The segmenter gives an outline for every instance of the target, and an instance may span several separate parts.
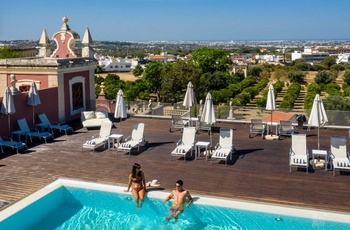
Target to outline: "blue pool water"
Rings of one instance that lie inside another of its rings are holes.
[[[194,197],[194,204],[187,208],[176,223],[172,219],[168,224],[164,221],[169,209],[170,202],[163,204],[162,199],[154,198],[147,198],[144,203],[143,207],[139,210],[136,209],[131,193],[118,193],[65,186],[61,186],[27,206],[0,222],[0,229],[9,229],[13,230],[18,229],[75,229],[101,229],[105,230],[126,229],[213,229],[284,229],[350,229],[350,224],[346,223],[327,221],[316,219],[300,218],[292,216],[280,215],[223,207],[199,204],[195,204],[201,197]]]

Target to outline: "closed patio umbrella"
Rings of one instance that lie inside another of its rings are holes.
[[[7,87],[4,93],[4,95],[1,108],[1,113],[9,115],[8,116],[8,124],[9,134],[11,133],[11,129],[10,126],[11,120],[10,115],[16,112],[14,101],[10,88]]]
[[[315,96],[312,108],[308,122],[309,125],[313,127],[317,127],[318,129],[318,149],[320,148],[319,137],[319,131],[320,127],[324,126],[328,121],[327,115],[324,108],[322,100],[319,94],[315,94],[317,95]]]
[[[33,126],[34,128],[35,122],[34,123],[35,118],[34,111],[34,107],[41,104],[41,102],[39,94],[37,88],[36,83],[33,81],[30,88],[29,93],[28,91],[27,105],[32,106],[33,118],[32,117]]]
[[[194,93],[193,86],[191,82],[189,82],[187,86],[187,88],[185,96],[183,103],[183,106],[189,107],[189,111],[190,113],[189,118],[190,120],[191,121],[191,107],[195,105],[196,104],[197,104],[196,98]],[[190,121],[190,124],[192,123]]]
[[[266,110],[270,110],[271,112],[271,116],[270,133],[272,137],[272,119],[273,121],[272,117],[273,111],[276,110],[275,96],[274,92],[274,88],[272,84],[269,87],[268,91],[266,107]]]
[[[114,116],[116,118],[120,118],[120,123],[122,120],[122,118],[127,118],[126,105],[125,107],[124,95],[122,90],[120,89],[117,94],[116,101],[115,111]]]
[[[211,125],[215,123],[216,123],[216,119],[213,102],[210,92],[207,93],[206,100],[205,100],[203,112],[201,116],[201,122],[203,122],[210,125],[209,136],[210,134],[210,150],[212,146],[212,140]]]

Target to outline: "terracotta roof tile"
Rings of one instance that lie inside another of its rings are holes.
[[[295,114],[293,113],[289,113],[278,111],[273,111],[272,114],[272,122],[280,122],[280,120],[291,120]],[[264,120],[264,122],[271,122],[271,115],[267,116]]]

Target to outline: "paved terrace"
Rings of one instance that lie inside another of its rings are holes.
[[[94,152],[86,150],[82,153],[81,148],[83,143],[100,130],[92,130],[86,131],[82,129],[79,121],[72,125],[75,129],[75,133],[67,136],[58,134],[53,142],[45,144],[40,141],[30,144],[30,150],[22,154],[8,153],[0,154],[0,200],[10,203],[20,200],[58,178],[69,178],[101,183],[126,186],[128,175],[134,162],[140,163],[148,181],[156,178],[162,183],[158,189],[171,190],[174,186],[175,180],[183,179],[185,188],[195,194],[217,196],[243,199],[341,211],[350,213],[349,197],[350,185],[350,173],[337,173],[334,178],[332,172],[321,169],[313,170],[307,175],[304,169],[293,168],[292,173],[289,172],[288,161],[288,153],[292,138],[288,137],[281,140],[264,140],[259,136],[249,139],[249,124],[217,123],[213,131],[213,143],[217,143],[219,136],[218,131],[220,127],[230,128],[234,129],[234,143],[237,150],[233,160],[227,166],[223,163],[216,161],[212,164],[203,157],[196,160],[190,158],[185,162],[181,159],[174,157],[170,162],[170,152],[175,148],[176,142],[182,137],[180,131],[169,133],[170,120],[150,118],[141,118],[131,117],[120,123],[114,123],[119,129],[113,128],[112,132],[121,131],[125,137],[131,133],[132,125],[137,122],[145,122],[145,136],[149,143],[148,148],[142,148],[140,153],[133,153],[130,157],[123,153],[117,155],[116,151],[111,151],[100,149]],[[329,150],[331,135],[348,135],[348,131],[339,129],[321,129],[320,134],[321,149]],[[317,128],[310,131],[303,129],[298,132],[307,134],[308,147],[310,151],[317,148]],[[209,141],[209,136],[205,131],[196,135],[196,140]]]

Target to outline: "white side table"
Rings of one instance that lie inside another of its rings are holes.
[[[108,138],[108,149],[110,150],[116,148],[113,146],[117,143],[120,143],[123,138],[123,135],[121,134],[111,134]],[[112,143],[112,148],[111,146]]]
[[[267,125],[267,135],[271,133],[268,132],[272,131],[274,125],[275,127],[275,134],[278,135],[278,131],[279,123],[277,122],[268,122],[264,123]]]
[[[195,145],[195,157],[197,160],[200,155],[200,152],[201,148],[205,148],[205,152],[206,158],[207,161],[209,147],[210,143],[211,142],[206,142],[198,141]]]
[[[328,161],[329,160],[328,151],[324,150],[312,150],[312,158],[313,170],[315,167],[315,157],[323,157],[325,160],[325,171],[327,171]]]

